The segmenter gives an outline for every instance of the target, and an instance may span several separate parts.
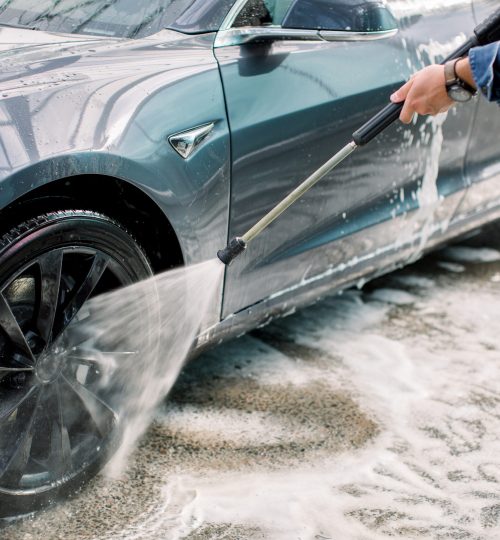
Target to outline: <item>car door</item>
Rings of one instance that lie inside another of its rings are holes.
[[[383,2],[376,0],[251,0],[237,3],[217,38],[215,51],[224,87],[232,142],[232,175],[229,237],[243,234],[293,188],[349,141],[353,131],[387,103],[389,94],[424,64],[443,59],[472,25],[470,2],[455,2],[454,9],[444,13],[447,25],[442,25],[443,12],[420,2]],[[449,115],[444,145],[442,141],[443,129],[439,122],[423,119],[409,128],[396,123],[378,139],[351,156],[259,236],[227,271],[223,315],[227,316],[272,295],[328,276],[340,280],[378,269],[380,256],[393,251],[396,258],[422,247],[422,232],[429,227],[428,238],[434,231],[429,225],[429,213],[416,211],[423,201],[432,204],[432,223],[447,223],[456,207],[455,195],[464,188],[463,164],[471,115],[464,108]],[[441,162],[438,190],[436,186],[437,160]]]
[[[467,194],[460,208],[458,217],[463,219],[500,204],[500,168],[498,139],[500,134],[500,111],[497,104],[489,102],[481,96],[477,99],[477,114],[467,155],[466,173],[470,184]],[[477,24],[498,9],[498,0],[473,0],[474,10]]]

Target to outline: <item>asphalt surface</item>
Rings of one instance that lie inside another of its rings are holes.
[[[0,528],[0,539],[74,539],[89,540],[186,538],[190,540],[229,539],[305,539],[452,538],[475,539],[500,538],[500,342],[496,325],[500,311],[500,256],[498,235],[488,232],[467,242],[467,247],[434,254],[416,264],[355,290],[331,298],[210,351],[186,367],[168,399],[161,405],[150,428],[121,478],[99,477],[73,499],[48,510]]]

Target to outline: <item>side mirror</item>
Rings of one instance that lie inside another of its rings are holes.
[[[398,29],[397,21],[383,0],[294,0],[282,23],[281,28],[318,30],[328,32],[341,32],[362,34],[394,32]]]

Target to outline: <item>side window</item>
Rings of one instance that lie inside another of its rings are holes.
[[[290,7],[296,0],[249,0],[239,14],[233,24],[233,27],[258,26],[277,26],[281,25]]]
[[[397,22],[382,0],[294,0],[281,25],[286,28],[312,29],[337,31],[370,32],[388,30],[397,28]]]

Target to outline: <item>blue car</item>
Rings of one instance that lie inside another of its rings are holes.
[[[102,467],[120,420],[96,392],[99,370],[67,355],[59,339],[91,297],[169,269],[210,259],[233,237],[242,234],[300,182],[351,139],[351,133],[387,103],[390,93],[424,64],[440,61],[460,44],[480,20],[497,7],[497,1],[346,0],[2,0],[0,10],[0,515],[31,511],[81,485]],[[198,339],[198,349],[245,331],[335,289],[348,287],[407,263],[431,249],[500,217],[500,114],[496,107],[479,97],[441,117],[416,119],[411,126],[395,125],[343,163],[250,245],[248,251],[226,270],[220,296],[209,311],[206,332]],[[95,408],[107,411],[96,420]]]

